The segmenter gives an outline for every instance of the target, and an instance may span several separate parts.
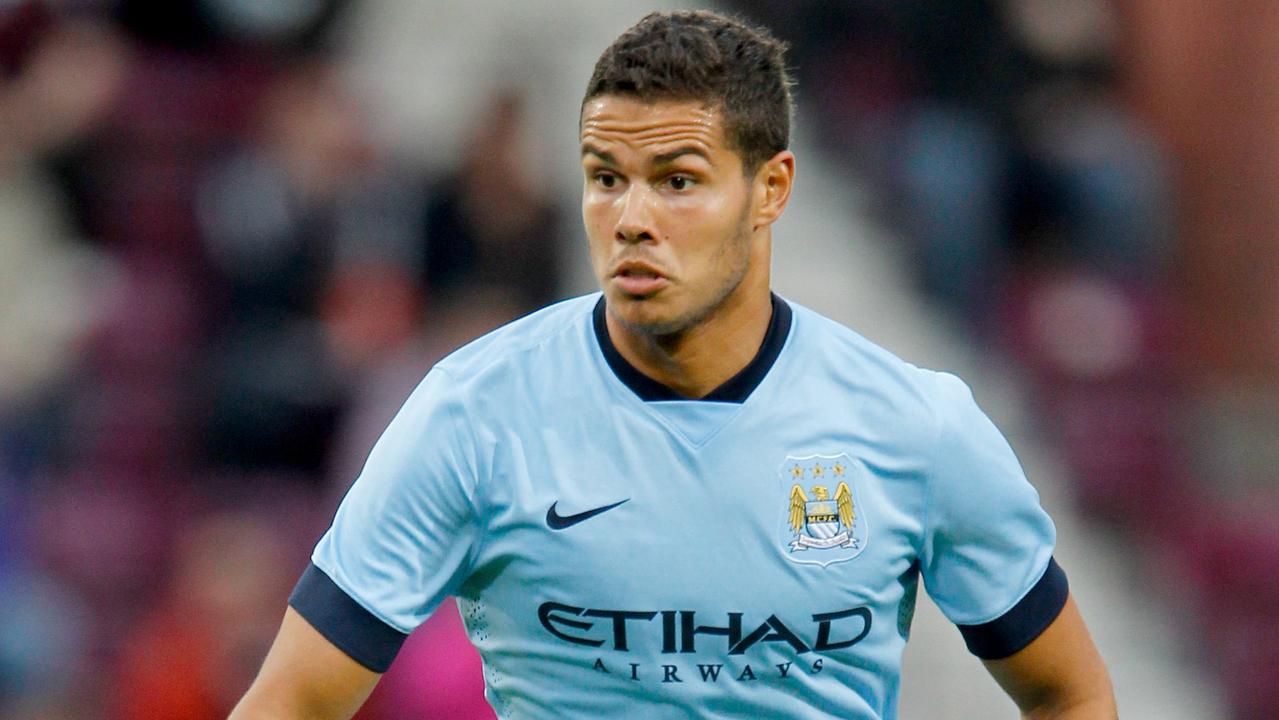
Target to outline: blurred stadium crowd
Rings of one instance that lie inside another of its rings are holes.
[[[353,27],[397,3],[332,0],[92,0],[0,3],[0,718],[151,719],[223,718],[250,680],[274,633],[290,587],[377,434],[430,363],[466,339],[557,298],[587,290],[565,261],[579,232],[574,195],[536,170],[537,126],[528,118],[529,90],[516,84],[485,96],[448,151],[408,152],[382,135],[346,65]],[[1137,552],[1140,582],[1158,584],[1184,612],[1187,643],[1220,673],[1238,719],[1274,718],[1279,699],[1279,538],[1273,465],[1239,456],[1274,457],[1279,332],[1266,345],[1232,344],[1249,326],[1236,322],[1205,337],[1203,321],[1251,309],[1259,328],[1279,320],[1271,229],[1243,242],[1188,190],[1211,191],[1213,167],[1180,112],[1195,96],[1162,96],[1139,48],[1183,48],[1203,17],[1160,15],[1137,0],[861,0],[739,0],[729,5],[792,41],[804,118],[816,128],[821,150],[874,191],[877,219],[909,245],[926,295],[989,352],[1010,358],[1033,389],[1038,421],[1069,462],[1080,507],[1110,524]],[[448,605],[412,639],[361,718],[486,717],[477,660]],[[1189,265],[1231,250],[1241,257],[1210,263],[1224,286],[1237,268],[1246,287],[1216,307],[1219,288]],[[454,4],[443,2],[436,21],[447,27]],[[1239,80],[1234,102],[1254,99]],[[1241,69],[1248,59],[1215,47]]]

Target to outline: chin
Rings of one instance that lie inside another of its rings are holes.
[[[608,297],[609,311],[630,330],[649,336],[676,335],[696,324],[696,313],[682,312],[682,308],[673,307],[661,297],[636,298],[621,294],[620,297]]]
[[[659,295],[640,298],[619,293],[610,293],[607,299],[611,313],[629,329],[649,335],[666,335],[682,332],[687,326],[686,318]]]

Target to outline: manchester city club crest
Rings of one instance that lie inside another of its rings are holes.
[[[861,479],[858,467],[845,453],[833,456],[819,455],[800,457],[787,456],[779,471],[787,491],[785,520],[781,530],[787,556],[797,562],[824,566],[856,557],[865,547],[868,535],[867,523],[857,496]]]

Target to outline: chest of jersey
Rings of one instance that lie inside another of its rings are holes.
[[[555,416],[513,432],[493,445],[506,456],[495,460],[485,538],[463,591],[464,606],[484,608],[471,619],[484,626],[479,648],[494,657],[528,652],[554,659],[542,671],[562,674],[564,682],[612,683],[634,690],[647,686],[687,695],[692,687],[732,683],[736,691],[823,693],[858,685],[858,672],[893,677],[912,613],[923,500],[916,459],[906,457],[846,412],[824,411],[820,403],[787,405],[791,410],[754,402],[745,405],[635,402],[611,405],[606,413]]]

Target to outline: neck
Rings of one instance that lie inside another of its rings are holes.
[[[767,272],[748,274],[728,298],[707,317],[696,324],[677,333],[653,335],[625,326],[610,313],[606,313],[606,325],[609,336],[620,355],[637,370],[687,398],[705,397],[749,365],[760,349],[771,321],[772,307]],[[768,268],[766,258],[762,267]]]

